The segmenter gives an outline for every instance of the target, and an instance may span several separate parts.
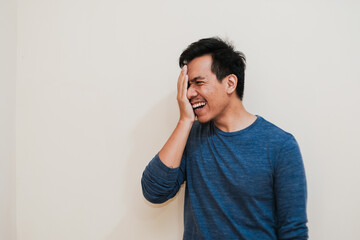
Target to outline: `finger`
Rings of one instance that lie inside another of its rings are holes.
[[[178,79],[177,86],[179,90],[181,84],[184,73],[184,67],[183,67],[180,72]]]
[[[187,83],[186,82],[188,77],[187,72],[187,65],[184,65],[183,69],[182,70],[182,75],[183,73],[182,80],[182,93],[184,97],[184,95],[186,96],[187,87]]]
[[[185,78],[187,70],[187,66],[185,64],[184,67],[182,69],[178,79],[178,92],[180,96],[181,97],[183,93],[184,90],[183,85]]]
[[[184,78],[183,85],[183,93],[186,98],[187,98],[186,95],[187,95],[188,85],[188,75],[186,74]]]
[[[184,65],[182,69],[183,70],[185,75],[187,74],[187,65]]]
[[[181,71],[180,74],[178,78],[177,85],[177,89],[179,93],[181,83],[180,78],[181,80]]]

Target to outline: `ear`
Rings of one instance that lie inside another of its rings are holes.
[[[226,77],[226,88],[227,94],[232,94],[236,89],[237,84],[238,80],[235,74],[231,74]]]

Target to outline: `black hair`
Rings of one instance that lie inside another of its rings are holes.
[[[212,38],[205,38],[191,44],[184,50],[180,56],[179,60],[179,64],[181,68],[186,65],[194,59],[206,55],[211,55],[212,59],[211,71],[216,75],[217,79],[221,82],[223,78],[231,74],[236,75],[238,80],[236,91],[238,96],[242,101],[244,89],[244,73],[246,66],[246,59],[244,54],[239,51],[235,51],[233,45],[225,41],[218,37],[214,37]]]

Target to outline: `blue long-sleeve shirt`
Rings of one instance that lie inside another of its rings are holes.
[[[307,194],[305,173],[301,154],[297,143],[294,137],[258,115],[256,121],[245,129],[230,133],[221,131],[211,122],[204,124],[197,122],[193,124],[183,155],[180,167],[172,169],[163,164],[159,158],[158,154],[154,157],[143,172],[142,181],[143,194],[148,201],[155,203],[162,203],[173,197],[178,191],[181,185],[186,181],[184,215],[184,232],[183,239],[244,239],[248,240],[287,239],[308,239],[308,234],[306,208]]]

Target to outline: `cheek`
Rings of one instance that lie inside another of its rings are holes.
[[[223,93],[225,92],[219,91],[211,93],[209,95],[210,106],[212,110],[221,110],[228,105],[227,96],[227,95]]]
[[[205,98],[212,99],[216,98],[217,93],[216,92],[213,88],[209,87],[205,87],[201,89],[201,93]]]

